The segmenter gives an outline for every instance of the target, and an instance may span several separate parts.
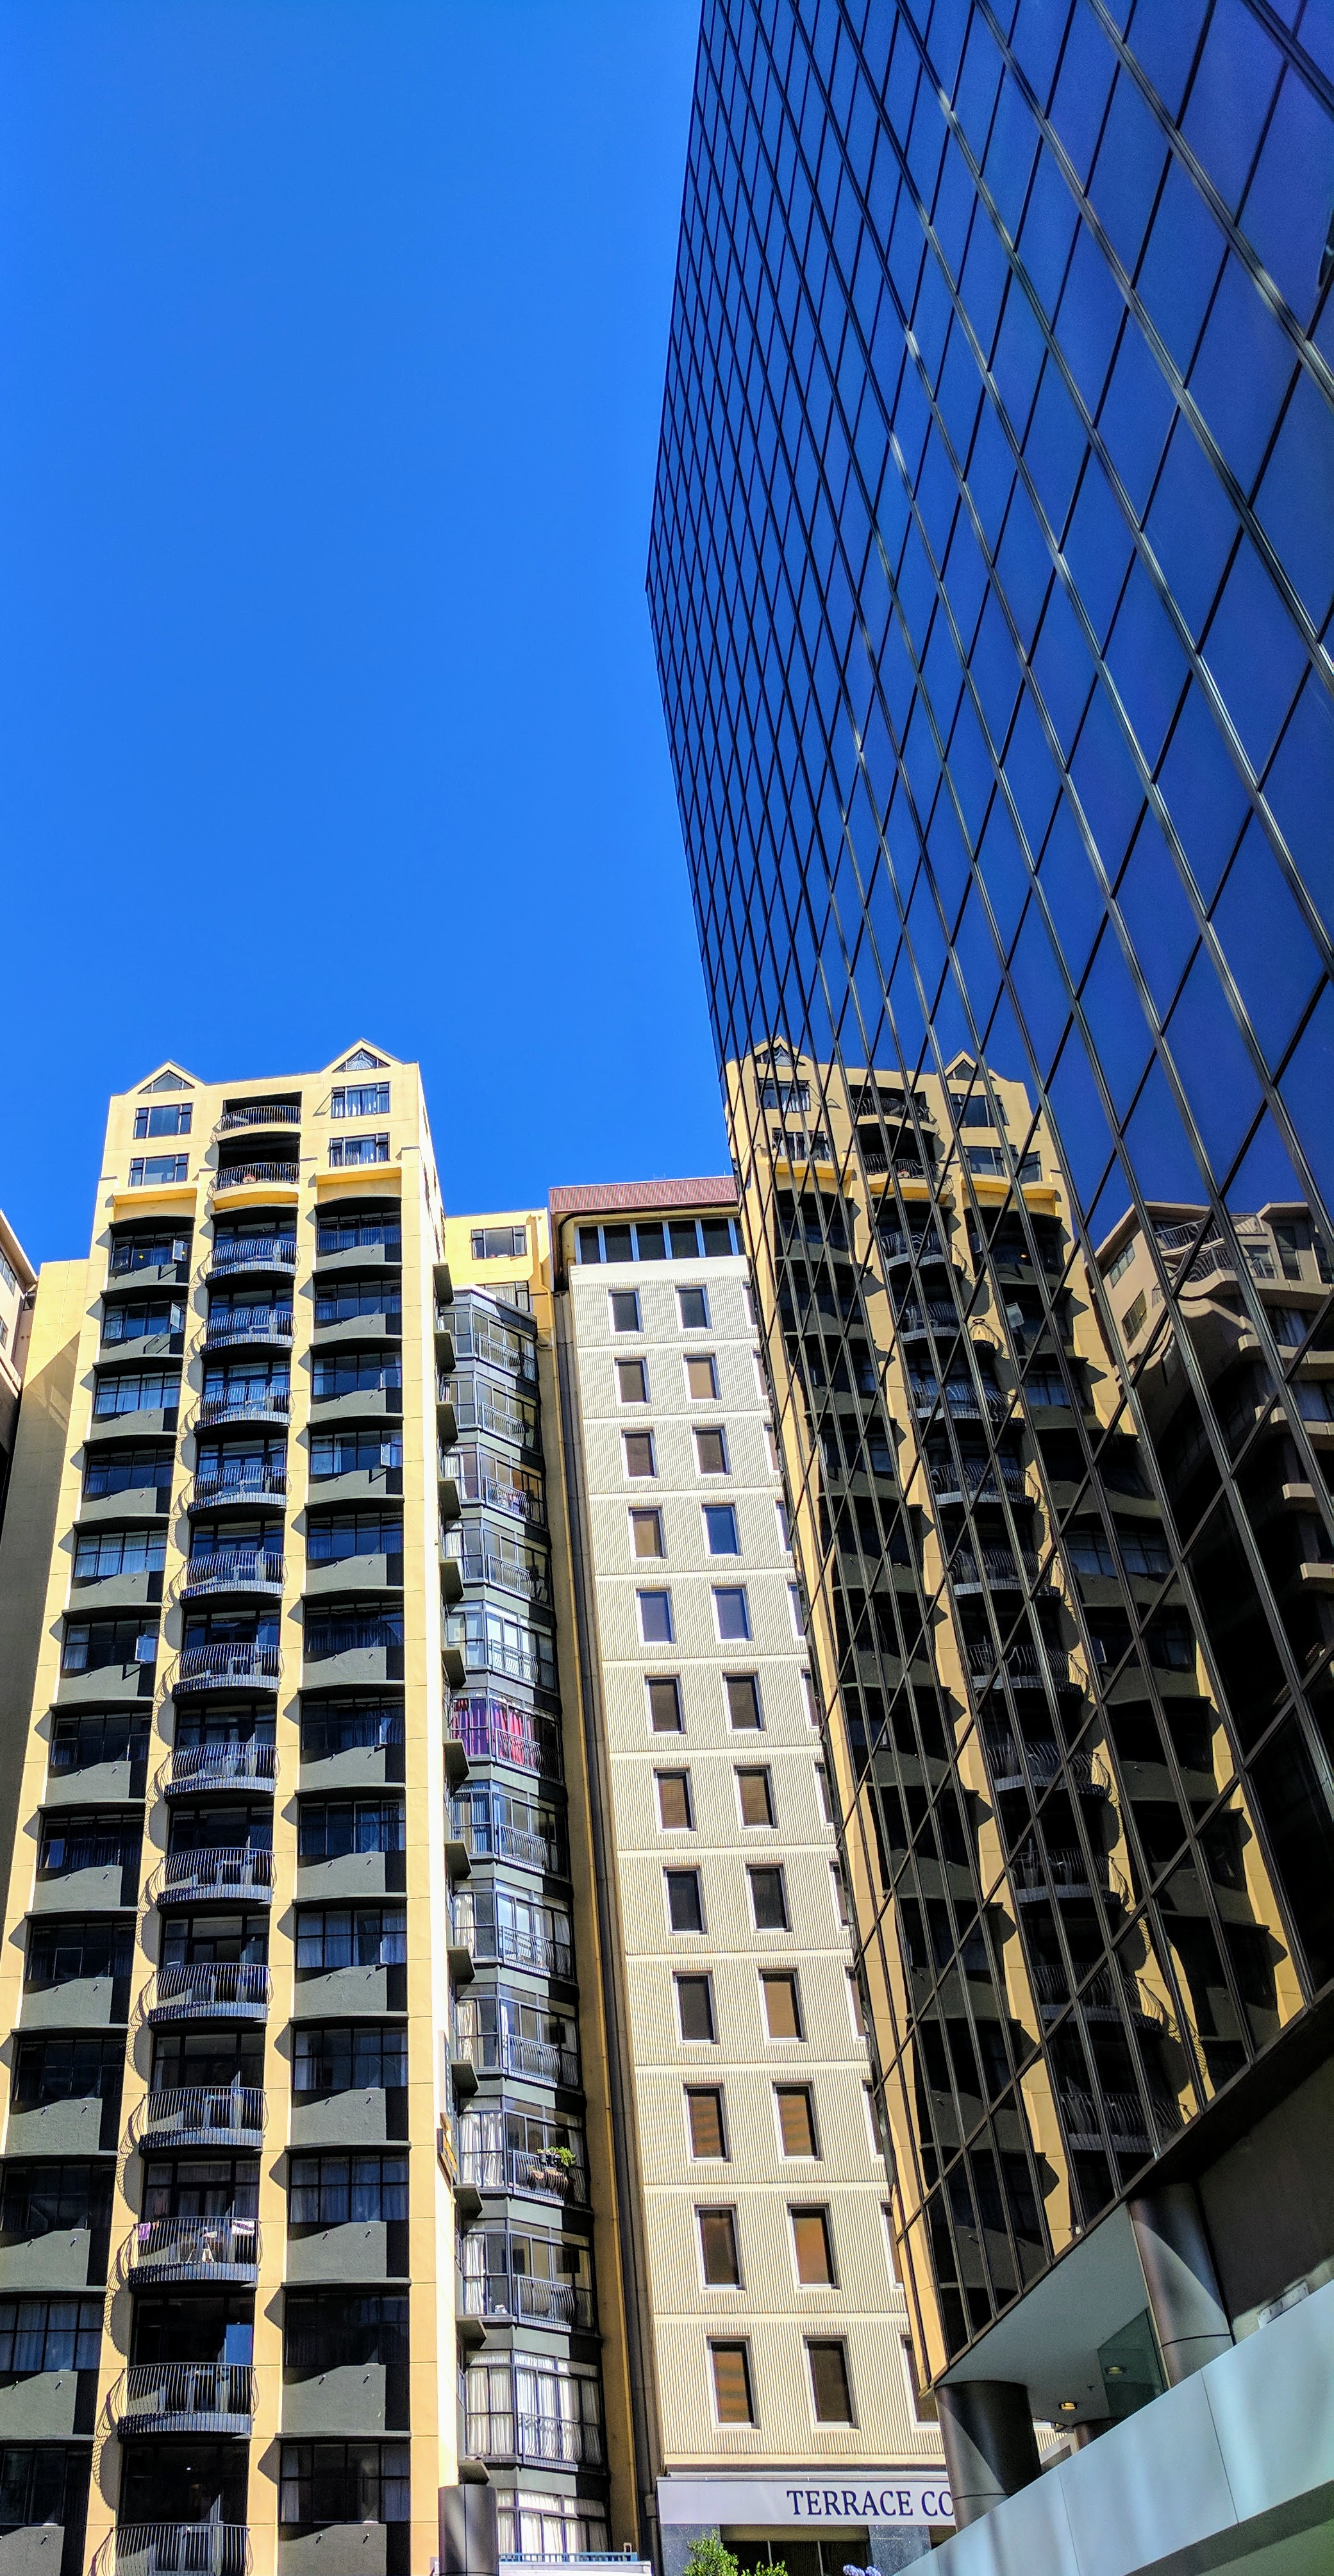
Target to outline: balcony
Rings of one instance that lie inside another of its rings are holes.
[[[468,1919],[468,1913],[462,1913],[451,1934],[457,1946],[466,1949],[475,1966],[511,1965],[538,1975],[552,1976],[569,1981],[574,1973],[574,1952],[569,1938],[551,1932],[507,1922],[491,1924]]]
[[[1130,1892],[1124,1879],[1105,1854],[1097,1855],[1092,1867],[1078,1848],[1053,1848],[1042,1857],[1030,1849],[1018,1854],[1010,1865],[1010,1878],[1020,1901],[1040,1901],[1049,1897],[1110,1900],[1119,1904],[1129,1904]]]
[[[448,1721],[448,1735],[464,1748],[468,1761],[496,1760],[559,1780],[563,1778],[563,1756],[560,1723],[553,1718],[497,1700],[461,1698],[451,1704]]]
[[[929,1468],[932,1490],[938,1500],[944,1502],[983,1501],[998,1502],[1002,1491],[1016,1501],[1030,1500],[1021,1466],[1002,1466],[999,1479],[991,1461],[965,1459],[959,1467],[952,1462],[932,1459]]]
[[[189,1426],[195,1430],[229,1424],[249,1422],[287,1424],[290,1412],[290,1387],[285,1384],[275,1384],[245,1392],[225,1392],[203,1396]]]
[[[149,1883],[148,1895],[161,1907],[198,1901],[241,1900],[263,1905],[270,1903],[272,1888],[272,1854],[269,1850],[246,1846],[169,1852]]]
[[[269,1596],[281,1596],[284,1578],[284,1557],[254,1545],[238,1544],[192,1553],[173,1593],[179,1599],[197,1599],[212,1594],[257,1593]]]
[[[1071,1682],[1068,1652],[1057,1646],[1045,1646],[1040,1662],[1038,1651],[1030,1645],[1013,1646],[1001,1651],[988,1639],[968,1640],[966,1651],[969,1674],[976,1682],[987,1683],[1003,1674],[1016,1689],[1039,1689],[1044,1668],[1059,1688],[1076,1689],[1080,1686]]]
[[[145,1993],[144,2019],[152,2027],[197,2021],[262,2022],[267,2018],[273,1980],[266,1965],[236,1962],[199,1962],[160,1968]]]
[[[883,1227],[876,1231],[883,1259],[888,1263],[896,1264],[908,1261],[923,1263],[948,1263],[950,1256],[932,1230],[909,1234],[898,1228]]]
[[[251,2367],[224,2363],[132,2363],[110,2393],[109,2414],[121,2438],[164,2433],[249,2435],[256,2403],[255,2375]]]
[[[208,2285],[225,2282],[252,2284],[257,2280],[261,2243],[257,2220],[230,2212],[212,2217],[168,2217],[141,2221],[119,2249],[118,2278],[131,2288],[154,2289],[165,2283],[199,2282]]]
[[[252,1102],[230,1108],[223,1112],[216,1123],[214,1133],[219,1135],[251,1129],[299,1128],[301,1123],[301,1109],[299,1103],[275,1100]]]
[[[168,1686],[176,1695],[218,1688],[254,1687],[276,1691],[281,1677],[282,1657],[279,1647],[245,1639],[183,1648]]]
[[[166,1796],[253,1787],[271,1791],[277,1776],[277,1757],[274,1745],[253,1737],[241,1741],[176,1747],[154,1779],[155,1793]]]
[[[586,2206],[588,2201],[587,2175],[576,2161],[563,2162],[557,2150],[525,2150],[506,2148],[463,2148],[459,2157],[460,2181],[481,2193],[504,2193],[544,2199],[571,2206]]]
[[[1138,2096],[1105,2091],[1103,2098],[1104,2121],[1092,2096],[1073,2089],[1058,2092],[1058,2102],[1071,2151],[1085,2150],[1101,2153],[1109,2143],[1114,2153],[1146,2157],[1158,2150],[1143,2103]],[[1151,2095],[1152,2120],[1161,2137],[1169,2138],[1181,2129],[1183,2119],[1177,2102],[1158,2095]]]
[[[1170,2029],[1170,2019],[1164,2004],[1141,1987],[1135,1977],[1125,1970],[1111,1966],[1097,1971],[1073,1999],[1064,1967],[1055,1963],[1039,1962],[1029,1970],[1030,1983],[1044,2022],[1058,2017],[1074,1999],[1082,2019],[1120,2026],[1123,2013],[1165,2035]]]
[[[252,2564],[249,2526],[208,2522],[190,2523],[118,2524],[114,2533],[100,2545],[93,2559],[93,2576],[248,2576]]]
[[[568,2465],[600,2465],[605,2457],[601,2426],[552,2417],[523,2415],[506,2410],[474,2411],[470,2406],[466,2413],[466,2447],[469,2457],[491,2460],[523,2460]]]
[[[495,2273],[474,2277],[465,2276],[462,2283],[462,2315],[498,2321],[534,2322],[570,2331],[596,2331],[595,2295],[590,2287],[519,2273]]]
[[[249,1162],[233,1164],[217,1170],[212,1183],[212,1195],[215,1199],[237,1190],[257,1185],[296,1190],[299,1184],[300,1166],[298,1161],[261,1158]]]
[[[294,1338],[294,1319],[291,1307],[265,1306],[232,1313],[209,1314],[197,1346],[205,1351],[251,1344],[291,1346]]]
[[[461,1584],[487,1584],[548,1606],[552,1600],[552,1586],[549,1568],[509,1556],[483,1546],[468,1546],[466,1539],[461,1553],[444,1555],[443,1567],[456,1566]]]
[[[905,1306],[897,1320],[897,1330],[901,1338],[910,1339],[937,1333],[946,1334],[957,1334],[960,1329],[960,1318],[952,1304],[928,1302],[925,1308],[917,1305]]]
[[[1025,1551],[1017,1562],[1010,1549],[983,1548],[978,1551],[961,1550],[952,1561],[949,1573],[955,1593],[992,1593],[1003,1590],[1020,1591],[1039,1577],[1037,1556]],[[1051,1590],[1048,1583],[1042,1589]]]
[[[259,2151],[263,2146],[267,2107],[263,2089],[236,2083],[224,2086],[199,2086],[150,2092],[137,2104],[128,2124],[128,2141],[142,2153],[190,2147]]]
[[[214,1239],[207,1274],[210,1279],[248,1273],[294,1274],[297,1266],[297,1248],[295,1235],[266,1233],[251,1236]]]
[[[578,2091],[581,2081],[579,2050],[508,2031],[496,2033],[474,2032],[457,2037],[454,2063],[471,2067],[479,2074],[508,2073]]]
[[[460,1823],[460,1836],[470,1858],[505,1859],[550,1875],[568,1877],[568,1860],[562,1846],[546,1837],[493,1817],[478,1819],[469,1815]]]
[[[287,1491],[286,1460],[276,1458],[260,1462],[240,1460],[197,1469],[186,1499],[188,1510],[234,1505],[244,1507],[266,1499],[285,1500]]]

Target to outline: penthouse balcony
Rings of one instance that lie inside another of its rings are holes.
[[[195,1345],[196,1349],[210,1350],[252,1344],[290,1346],[294,1338],[294,1318],[291,1306],[267,1305],[247,1308],[243,1310],[210,1314]]]
[[[122,2439],[149,2434],[249,2434],[256,2405],[256,2373],[248,2366],[223,2363],[132,2363],[113,2388],[107,2405],[110,2417]]]
[[[252,2557],[249,2526],[211,2522],[199,2523],[118,2524],[114,2532],[98,2548],[92,2562],[93,2576],[250,2576]]]
[[[272,1899],[272,1851],[244,1846],[170,1852],[149,1881],[148,1894],[160,1907],[204,1901],[237,1900],[266,1906]]]
[[[284,1579],[284,1556],[255,1544],[238,1543],[192,1553],[177,1584],[173,1588],[173,1599],[195,1599],[211,1595],[249,1593],[280,1597]]]
[[[299,1103],[282,1100],[261,1101],[227,1107],[216,1122],[214,1133],[220,1135],[255,1129],[300,1128],[301,1110]]]
[[[167,1685],[176,1696],[216,1689],[247,1687],[276,1692],[282,1675],[282,1652],[277,1646],[255,1640],[232,1640],[210,1644],[183,1647]]]
[[[285,1383],[263,1384],[245,1380],[234,1389],[204,1395],[191,1418],[190,1428],[197,1430],[229,1424],[249,1422],[287,1424],[290,1413],[290,1386]]]
[[[167,1797],[184,1794],[197,1795],[211,1790],[230,1791],[240,1788],[271,1790],[277,1775],[277,1754],[273,1744],[253,1736],[239,1741],[175,1747],[154,1778],[155,1793]]]
[[[297,1159],[258,1158],[248,1161],[231,1163],[218,1169],[212,1181],[212,1197],[216,1199],[238,1190],[259,1185],[294,1191],[299,1185],[300,1165]]]
[[[163,2089],[146,2094],[132,2113],[128,2126],[128,2141],[143,2154],[192,2147],[258,2151],[263,2147],[267,2110],[264,2090],[237,2082],[227,2085]]]
[[[293,1274],[297,1266],[297,1247],[295,1234],[260,1232],[253,1235],[214,1238],[205,1276],[210,1279],[246,1274],[274,1273],[284,1276]]]
[[[164,2217],[139,2222],[120,2248],[117,2271],[121,2283],[135,2289],[156,2289],[164,2284],[197,2282],[207,2285],[226,2282],[253,2284],[257,2281],[261,2247],[260,2229],[255,2218],[230,2212],[210,2217]]]
[[[144,2018],[151,2027],[198,2021],[259,2022],[266,2020],[273,1986],[269,1967],[253,1963],[214,1961],[160,1967],[145,1993]]]

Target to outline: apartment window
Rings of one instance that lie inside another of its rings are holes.
[[[741,2280],[735,2213],[730,2209],[701,2209],[697,2210],[703,2280],[707,2287],[740,2288]]]
[[[749,1874],[753,1920],[757,1931],[775,1931],[789,1929],[783,1872],[780,1867],[751,1867]]]
[[[618,1360],[616,1367],[619,1401],[624,1404],[643,1404],[648,1402],[648,1388],[646,1364],[643,1360]]]
[[[757,1348],[752,1350],[752,1358],[757,1392],[761,1400],[767,1404],[770,1400],[770,1391],[766,1377],[761,1351]]]
[[[393,2090],[407,2087],[407,2032],[401,2025],[354,2024],[340,2027],[296,2027],[292,2088],[298,2096],[327,2096],[354,2090]]]
[[[885,2153],[885,2142],[873,2087],[868,2083],[863,2086],[864,2103],[868,2134],[873,2158],[882,2159]]]
[[[916,2420],[922,2423],[938,2423],[939,2415],[937,2400],[930,2390],[924,2387],[919,2376],[911,2337],[905,2334],[900,2337],[900,2342],[905,2376]]]
[[[1140,1291],[1126,1310],[1123,1319],[1123,1329],[1126,1340],[1131,1341],[1137,1337],[1145,1322],[1147,1313],[1147,1292]]]
[[[803,1604],[799,1587],[791,1584],[788,1588],[790,1612],[794,1636],[802,1643],[805,1639],[805,1621]]]
[[[410,2451],[407,2441],[359,2441],[323,2440],[316,2442],[283,2442],[281,2455],[280,2523],[307,2528],[333,2525],[408,2524],[410,2519]]]
[[[656,1509],[632,1510],[630,1517],[634,1555],[638,1558],[661,1558],[665,1556],[661,1512]]]
[[[643,1478],[656,1476],[656,1468],[653,1436],[651,1432],[625,1432],[623,1436],[626,1475],[630,1478]]]
[[[727,1505],[704,1506],[703,1511],[707,1551],[712,1555],[735,1555],[740,1553],[735,1506]]]
[[[720,1426],[709,1429],[696,1429],[694,1433],[697,1467],[698,1473],[707,1475],[724,1474],[729,1470],[725,1433]]]
[[[71,1675],[116,1667],[127,1672],[132,1666],[153,1664],[157,1654],[157,1627],[148,1627],[146,1614],[143,1618],[130,1617],[68,1622],[63,1642],[61,1672]]]
[[[331,1169],[385,1165],[390,1159],[390,1144],[388,1132],[360,1136],[330,1139],[329,1160]]]
[[[73,1577],[78,1583],[103,1580],[123,1574],[162,1572],[165,1566],[166,1532],[149,1528],[95,1531],[78,1537]]]
[[[674,1635],[670,1593],[666,1591],[640,1591],[637,1595],[642,1640],[647,1644],[672,1643]]]
[[[686,1357],[685,1365],[688,1393],[692,1401],[717,1400],[718,1392],[716,1363],[713,1355],[693,1354]]]
[[[683,1726],[679,1679],[674,1676],[653,1676],[647,1680],[648,1705],[651,1729],[655,1732],[682,1732]]]
[[[130,1187],[156,1187],[177,1185],[185,1182],[188,1174],[188,1155],[181,1154],[132,1158],[130,1166]]]
[[[609,1298],[612,1326],[614,1333],[635,1333],[641,1330],[639,1296],[636,1290],[620,1290],[610,1292]]]
[[[678,1975],[675,1979],[680,2036],[683,2042],[714,2042],[716,2038],[711,1979],[706,1975]]]
[[[835,1826],[836,1816],[827,1766],[818,1759],[814,1766],[817,1789],[823,1820],[826,1826]]]
[[[0,1248],[0,1279],[12,1292],[17,1293],[19,1284],[17,1274],[5,1253]],[[114,1254],[113,1253],[113,1270],[115,1266]]]
[[[1109,1287],[1116,1284],[1132,1265],[1136,1254],[1138,1238],[1134,1235],[1110,1265],[1105,1274],[1105,1284]]]
[[[658,1772],[656,1778],[660,1823],[664,1830],[693,1829],[694,1821],[688,1771]]]
[[[126,1345],[149,1337],[178,1335],[183,1331],[185,1312],[182,1301],[166,1298],[136,1298],[127,1302],[107,1304],[104,1311],[101,1336],[104,1346]]]
[[[748,1324],[754,1329],[756,1322],[756,1314],[753,1293],[749,1282],[742,1282],[742,1292]]]
[[[296,1916],[296,1963],[298,1971],[325,1972],[354,1967],[386,1966],[406,1962],[406,1907],[388,1905],[375,1907],[301,1908]]]
[[[364,1852],[395,1852],[405,1849],[405,1803],[401,1798],[373,1796],[301,1801],[298,1858],[303,1862],[321,1862]]]
[[[331,1092],[330,1117],[336,1120],[366,1116],[388,1115],[390,1111],[390,1087],[388,1081],[338,1087]]]
[[[471,1234],[471,1255],[474,1260],[525,1258],[527,1253],[526,1227],[494,1226],[473,1230]]]
[[[294,2155],[289,2158],[288,2217],[290,2226],[329,2226],[399,2220],[408,2218],[408,2157],[375,2151],[367,2153]]]
[[[192,1122],[192,1104],[169,1104],[150,1108],[145,1106],[136,1109],[134,1121],[134,1137],[136,1141],[189,1134]]]
[[[791,1540],[789,1520],[786,1504],[781,1498],[775,1498],[775,1510],[780,1548],[785,1553],[791,1553]]]
[[[764,1972],[760,1978],[768,2036],[774,2040],[801,2040],[803,2036],[799,2005],[798,1979],[794,1972]]]
[[[809,1724],[818,1728],[820,1724],[820,1713],[810,1669],[802,1669],[801,1679]]]
[[[706,1329],[710,1321],[706,1289],[702,1286],[680,1287],[677,1292],[680,1323],[682,1330]]]
[[[840,1864],[836,1861],[830,1863],[832,1894],[836,1919],[845,1930],[850,1928],[850,1917],[847,1893]]]
[[[736,1775],[742,1826],[773,1827],[775,1820],[770,1771],[767,1767],[737,1769]]]
[[[775,1434],[771,1423],[767,1420],[764,1425],[764,1435],[770,1470],[775,1476],[781,1472],[781,1464]]]
[[[781,2147],[783,2156],[815,2158],[819,2155],[814,2118],[812,2093],[808,2086],[785,2086],[774,2088]]]
[[[751,1633],[747,1594],[743,1587],[727,1588],[714,1587],[713,1597],[718,1637],[723,1642],[749,1640]]]
[[[749,2349],[744,2342],[715,2343],[710,2346],[717,2418],[720,2424],[754,2424]]]
[[[728,2154],[724,2118],[724,2098],[721,2088],[687,2088],[685,2094],[690,2151],[693,2157],[726,2159]]]
[[[796,2277],[801,2286],[834,2286],[835,2278],[828,2214],[824,2208],[795,2209],[790,2210]]]
[[[763,1724],[757,1679],[755,1675],[730,1673],[724,1676],[724,1681],[730,1727],[739,1730],[759,1730]]]
[[[82,2370],[96,2371],[100,2362],[103,2308],[103,2298],[50,2297],[0,2298],[0,2373],[15,2378],[38,2374]]]
[[[664,1873],[670,1929],[677,1933],[701,1933],[704,1929],[704,1921],[700,1877],[697,1870],[669,1870]]]
[[[841,2340],[807,2342],[814,2416],[817,2423],[852,2425],[853,2417],[845,2345]]]

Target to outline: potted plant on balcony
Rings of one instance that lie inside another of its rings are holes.
[[[538,2188],[563,2194],[568,2191],[575,2167],[575,2157],[568,2147],[550,2146],[543,2148],[535,2158],[531,2169],[533,2180]]]

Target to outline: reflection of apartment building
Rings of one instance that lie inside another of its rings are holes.
[[[0,1211],[0,1519],[3,1513],[15,1442],[20,1393],[22,1389],[36,1275],[7,1219]]]

